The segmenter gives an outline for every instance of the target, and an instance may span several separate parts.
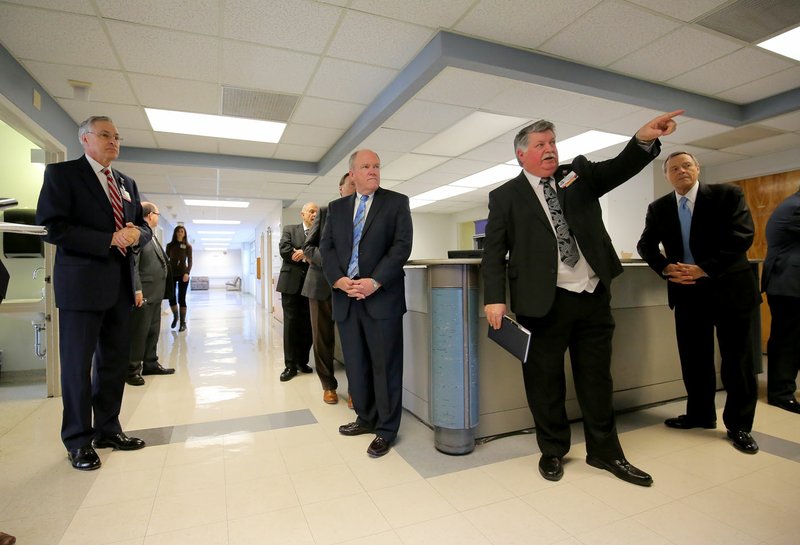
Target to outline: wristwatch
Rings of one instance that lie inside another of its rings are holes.
[[[375,279],[371,279],[372,285],[374,290],[377,290],[380,286],[380,285]]]

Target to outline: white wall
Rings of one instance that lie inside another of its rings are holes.
[[[232,280],[236,276],[243,276],[241,249],[229,249],[224,251],[193,250],[193,262],[191,276],[207,276],[209,279],[209,288],[225,288],[225,282]]]
[[[441,259],[447,257],[447,250],[457,249],[457,224],[451,215],[427,213],[412,213],[413,233],[413,245],[410,259]]]

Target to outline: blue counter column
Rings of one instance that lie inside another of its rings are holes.
[[[479,420],[478,389],[478,266],[474,264],[454,264],[450,265],[430,265],[428,269],[430,292],[429,306],[431,321],[431,377],[431,422],[434,427],[434,443],[437,450],[449,454],[468,454],[474,449],[476,428]]]

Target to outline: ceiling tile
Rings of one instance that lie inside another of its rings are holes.
[[[219,114],[220,89],[217,84],[132,73],[129,77],[132,85],[140,104],[145,107],[167,109],[206,114]]]
[[[767,76],[718,94],[719,98],[741,104],[744,104],[765,98],[800,87],[800,66],[795,67]]]
[[[432,29],[354,11],[347,11],[332,42],[325,53],[329,56],[399,69],[404,67],[425,45],[435,35]]]
[[[607,66],[627,54],[652,42],[659,37],[678,27],[676,22],[621,2],[609,1],[601,4],[587,13],[577,21],[541,46],[542,51],[568,59],[580,59],[580,63],[598,66]]]
[[[223,13],[223,35],[228,38],[259,43],[288,49],[320,54],[329,42],[342,10],[336,7],[307,0],[226,0]]]
[[[55,99],[58,103],[70,116],[74,120],[79,123],[91,116],[98,115],[106,115],[112,118],[117,127],[121,132],[127,128],[146,130],[150,128],[146,118],[142,109],[135,106],[79,101],[68,99]]]
[[[794,112],[771,118],[766,120],[760,121],[758,124],[785,130],[797,132],[800,131],[800,111],[796,111]]]
[[[447,67],[422,89],[417,94],[414,98],[418,99],[476,108],[480,108],[487,102],[514,85],[514,80],[455,68]]]
[[[97,18],[5,4],[0,4],[0,34],[4,46],[18,58],[56,63],[71,64],[110,69],[120,69],[119,65],[113,54],[113,50],[100,23]]]
[[[569,123],[577,125],[588,125],[592,127],[597,124],[607,123],[636,112],[641,107],[593,97],[584,96],[572,102],[569,107],[554,112],[550,119],[558,126],[563,123]],[[561,139],[567,138],[560,129],[559,134]],[[634,130],[639,128],[634,126]]]
[[[96,0],[102,16],[111,19],[192,32],[215,35],[219,35],[220,2],[216,0],[169,1],[157,0]]]
[[[773,54],[764,52],[751,47],[747,47],[671,79],[666,83],[703,94],[712,95],[754,81],[771,74],[790,68],[793,64]]]
[[[341,137],[344,131],[340,129],[333,129],[293,123],[287,126],[280,140],[280,144],[312,145],[316,147],[329,149]]]
[[[711,166],[729,163],[748,158],[748,156],[735,154],[714,150],[707,150],[702,152],[696,153],[696,155],[701,165],[707,166]]]
[[[277,148],[277,144],[272,143],[254,142],[224,139],[219,139],[218,145],[220,153],[224,154],[268,158],[273,157],[274,153]]]
[[[468,8],[473,4],[473,0],[448,0],[444,2],[432,2],[428,0],[405,0],[401,2],[388,2],[384,0],[353,0],[350,4],[350,8],[356,10],[384,16],[390,18],[426,26],[430,28],[445,28],[450,27],[467,12]]]
[[[289,51],[228,40],[224,40],[222,54],[222,80],[224,84],[254,89],[262,89],[282,93],[301,94],[307,86],[319,61],[319,57],[305,53]]]
[[[800,148],[800,134],[794,133],[787,133],[742,144],[722,149],[722,152],[751,156],[762,155],[767,155],[781,151],[794,148]]]
[[[642,79],[653,81],[665,81],[742,48],[742,44],[711,32],[688,27],[681,27],[676,30],[635,51],[609,66],[613,70],[629,74]]]
[[[374,150],[401,152],[408,152],[415,148],[430,138],[430,134],[417,132],[394,130],[396,129],[379,128],[368,137],[362,143],[358,148],[364,148]],[[381,158],[386,161],[386,157]]]
[[[513,146],[505,142],[492,141],[460,156],[463,159],[501,163],[511,160],[514,156]]]
[[[155,138],[160,148],[172,150],[182,150],[207,153],[218,153],[217,139],[199,136],[188,135],[160,132],[154,132]]]
[[[665,112],[643,108],[630,113],[609,121],[601,123],[596,123],[595,129],[603,131],[632,136],[636,131],[646,123]],[[684,118],[678,117],[677,120],[679,126]]]
[[[338,59],[324,58],[307,91],[307,95],[323,98],[363,104],[369,104],[388,84],[397,75],[397,71]]]
[[[411,100],[395,113],[383,124],[383,128],[431,133],[437,133],[453,125],[471,113],[473,109],[456,106],[419,100]]]
[[[431,189],[445,185],[462,178],[463,174],[455,172],[442,172],[434,169],[423,173],[422,173],[410,179],[406,183],[417,184],[422,187],[426,187],[427,189]]]
[[[690,119],[685,116],[676,117],[677,129],[673,134],[661,138],[661,142],[673,144],[682,144],[702,139],[724,133],[730,131],[732,127],[725,125],[694,119]]]
[[[407,180],[442,163],[448,160],[447,157],[413,154],[408,153],[387,164],[382,163],[381,168],[381,176],[386,178],[400,181]]]
[[[433,172],[452,173],[460,175],[457,179],[480,172],[495,165],[494,164],[481,161],[468,160],[459,158],[460,159],[452,159],[436,167]]]
[[[115,70],[104,70],[86,67],[45,63],[33,61],[24,61],[23,64],[26,69],[45,89],[53,98],[65,98],[72,99],[74,95],[73,89],[67,81],[72,80],[91,83],[89,100],[101,102],[134,105],[138,103],[123,73]]]
[[[515,83],[513,86],[485,104],[483,109],[487,111],[525,117],[533,120],[551,118],[553,111],[564,110],[581,99],[580,94],[563,91],[534,84],[524,83]]]
[[[531,49],[536,48],[602,0],[562,0],[558,2],[547,0],[508,0],[501,2],[494,0],[482,0],[454,27],[457,31],[482,37],[493,41]]]
[[[364,110],[364,105],[354,104],[334,101],[311,97],[303,97],[295,110],[290,121],[294,123],[307,124],[313,124],[324,127],[343,129],[348,129]]]
[[[8,3],[30,6],[42,7],[60,11],[89,15],[94,15],[95,11],[90,0],[13,0]]]
[[[721,5],[726,3],[730,0],[670,0],[668,3],[663,0],[629,0],[631,2],[654,11],[667,15],[686,22],[692,21]]]
[[[126,128],[122,130],[121,136],[125,139],[122,144],[125,147],[157,148],[157,145],[152,131],[138,129]]]
[[[107,24],[116,50],[125,67],[129,71],[195,80],[217,82],[219,69],[218,39],[177,31],[159,29],[126,23],[122,23],[109,21]]]
[[[280,143],[273,157],[273,158],[278,159],[317,162],[325,155],[329,148],[305,145],[288,144]]]
[[[127,171],[120,169],[119,171],[124,173],[129,176],[133,177],[136,182],[138,188],[143,200],[151,200],[159,205],[158,199],[155,196],[155,194],[167,194],[172,192],[172,187],[169,181],[163,176],[140,176],[134,177],[127,173]]]

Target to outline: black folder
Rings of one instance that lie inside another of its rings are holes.
[[[531,332],[506,315],[503,318],[500,329],[495,329],[489,326],[488,337],[510,353],[524,363],[527,359],[530,344]]]

